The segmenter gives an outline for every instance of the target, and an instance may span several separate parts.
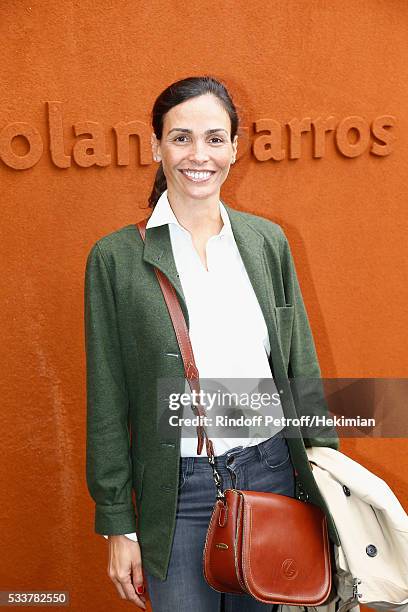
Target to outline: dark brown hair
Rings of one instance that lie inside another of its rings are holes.
[[[152,112],[152,126],[157,139],[161,140],[162,136],[164,117],[169,110],[175,106],[189,99],[205,94],[213,94],[219,99],[230,118],[231,126],[231,143],[239,130],[239,119],[237,110],[225,85],[220,81],[210,76],[190,77],[177,81],[166,88],[157,98],[154,104]],[[161,162],[156,174],[152,192],[148,199],[149,207],[154,207],[162,193],[166,190],[167,186],[166,178],[162,166]]]

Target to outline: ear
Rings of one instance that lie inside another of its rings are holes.
[[[152,132],[151,137],[152,156],[155,161],[161,161],[160,145],[160,141],[157,138],[154,132]]]
[[[234,139],[233,140],[232,144],[234,156],[235,158],[237,154],[238,139],[238,135],[235,135]]]

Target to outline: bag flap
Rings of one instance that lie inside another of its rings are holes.
[[[296,605],[319,605],[328,598],[331,588],[331,572],[329,543],[326,518],[322,510],[313,504],[282,495],[252,491],[242,491],[243,501],[242,525],[237,528],[242,527],[242,574],[249,592],[266,603],[286,603]]]

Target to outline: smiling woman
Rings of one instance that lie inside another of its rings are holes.
[[[96,504],[95,532],[109,536],[109,575],[121,596],[144,608],[143,583],[145,578],[154,612],[219,612],[271,612],[275,604],[265,604],[246,593],[221,592],[211,587],[204,577],[202,560],[206,535],[217,492],[210,463],[193,438],[174,433],[169,422],[160,385],[164,378],[171,381],[168,393],[185,393],[185,372],[179,342],[156,275],[160,271],[171,284],[184,316],[200,379],[213,382],[219,390],[225,380],[251,379],[268,383],[281,399],[273,416],[291,418],[298,416],[288,379],[289,370],[293,376],[320,378],[320,369],[288,242],[280,226],[265,218],[233,209],[221,200],[220,191],[236,158],[239,127],[237,110],[225,85],[210,76],[186,78],[167,87],[153,103],[151,144],[153,156],[159,165],[148,204],[153,209],[140,235],[134,222],[98,240],[87,258],[85,292],[85,330],[87,361],[87,485]],[[314,480],[304,446],[338,446],[336,434],[331,430],[303,439],[300,429],[287,436],[283,420],[266,431],[255,423],[225,432],[215,439],[214,458],[225,489],[231,487],[294,497],[297,485],[310,500],[326,511],[332,540],[337,543],[336,530]],[[318,393],[304,397],[299,389],[299,406],[312,405],[314,413],[324,413],[328,410]],[[273,466],[264,460],[273,451]],[[136,513],[133,504],[132,487],[135,491]]]

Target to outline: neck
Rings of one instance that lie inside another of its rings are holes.
[[[219,192],[206,199],[198,199],[181,197],[169,187],[167,193],[168,199],[171,207],[180,224],[186,229],[192,233],[196,233],[219,232],[224,224],[220,213],[219,196]]]

